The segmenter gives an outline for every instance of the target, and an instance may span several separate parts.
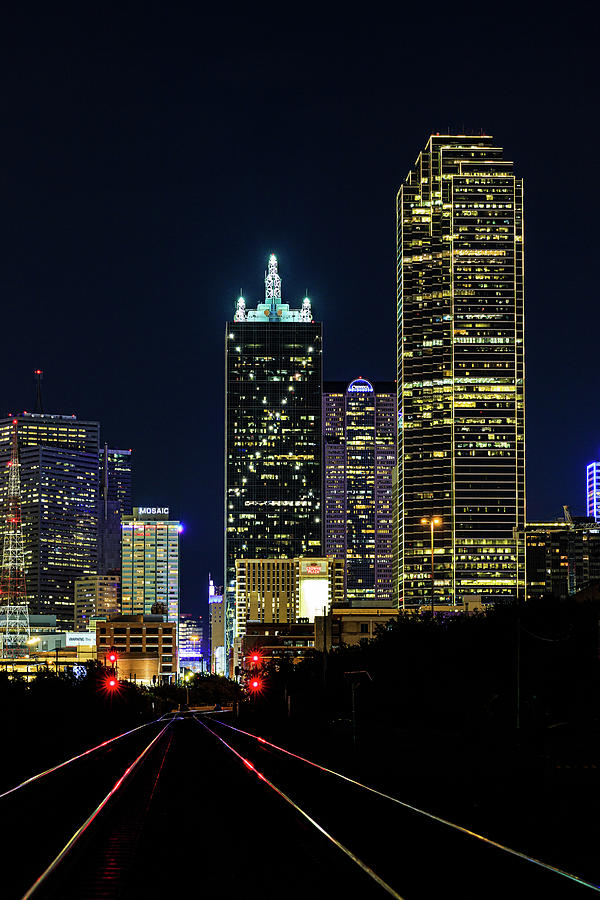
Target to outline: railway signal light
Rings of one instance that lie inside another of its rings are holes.
[[[116,675],[107,674],[102,683],[101,688],[106,695],[112,696],[113,694],[116,695],[120,692],[121,686],[119,681]]]

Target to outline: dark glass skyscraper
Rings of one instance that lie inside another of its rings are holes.
[[[74,616],[74,578],[97,572],[99,423],[78,421],[74,416],[35,414],[25,413],[0,421],[0,495],[3,499],[7,490],[6,463],[10,457],[10,445],[13,419],[17,419],[26,574],[26,586],[30,612],[38,614],[56,614],[58,626],[72,631]],[[0,516],[0,532],[5,528]]]
[[[235,607],[235,560],[241,558],[294,557],[319,554],[321,545],[321,433],[322,325],[313,321],[310,300],[305,297],[299,310],[292,310],[281,298],[281,286],[276,257],[271,255],[265,279],[265,300],[254,309],[246,309],[245,298],[239,297],[234,321],[227,324],[225,346],[226,369],[225,488],[225,579],[227,634],[227,653],[232,645]]]
[[[397,606],[393,588],[393,544],[392,475],[396,460],[397,402],[396,383],[371,383],[361,377],[349,383],[325,382],[323,393],[323,464],[324,468],[323,523],[323,554],[346,559],[346,601],[353,606]]]
[[[106,444],[100,451],[100,472],[99,501],[98,574],[121,573],[121,525],[123,515],[132,515],[132,483],[131,450],[110,449]]]
[[[397,347],[399,404],[399,584],[404,604],[430,603],[432,590],[429,522],[433,516],[443,518],[434,535],[434,601],[460,602],[465,595],[481,595],[484,602],[513,598],[524,593],[524,547],[513,535],[524,527],[525,493],[523,295],[523,185],[490,136],[431,136],[397,195]]]
[[[105,444],[100,453],[100,470],[101,492],[102,498],[119,504],[123,514],[131,514],[132,508],[132,477],[131,450],[111,449]]]

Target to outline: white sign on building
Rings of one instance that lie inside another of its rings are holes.
[[[80,646],[96,646],[96,631],[92,632],[65,632],[66,645],[67,647]]]

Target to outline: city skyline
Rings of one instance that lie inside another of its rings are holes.
[[[171,892],[311,900],[460,896],[462,900],[503,900],[512,893],[559,900],[599,888],[595,813],[600,725],[600,433],[596,413],[598,186],[593,170],[598,144],[595,7],[589,2],[548,11],[522,4],[416,4],[361,11],[329,7],[134,2],[112,4],[12,4],[3,9],[0,52],[2,153],[0,495],[0,697],[11,737],[2,743],[3,898],[160,897]],[[253,810],[253,831],[237,828],[240,809]],[[46,809],[52,825],[30,833]]]
[[[44,369],[44,409],[101,422],[112,446],[134,448],[136,503],[167,502],[187,526],[182,549],[182,596],[192,611],[205,605],[206,586],[185,573],[197,566],[221,582],[223,395],[222,327],[241,288],[249,299],[268,254],[277,254],[290,298],[310,297],[325,327],[324,379],[350,382],[358,371],[376,381],[394,379],[395,335],[394,196],[430,132],[494,133],[527,182],[526,365],[528,384],[528,518],[544,520],[560,514],[564,502],[584,513],[583,470],[598,453],[598,435],[591,409],[597,392],[597,375],[580,361],[594,357],[595,309],[593,282],[595,182],[588,177],[599,125],[586,112],[593,107],[591,59],[583,31],[566,41],[557,21],[532,21],[515,32],[510,15],[495,23],[487,48],[512,46],[526,69],[485,67],[475,79],[471,52],[454,53],[440,34],[432,37],[425,68],[418,43],[401,39],[404,73],[420,72],[418,87],[398,115],[397,34],[378,18],[370,41],[350,22],[344,22],[344,42],[330,43],[327,18],[288,26],[284,13],[274,21],[257,9],[236,23],[212,10],[200,29],[199,12],[135,21],[124,12],[117,29],[83,10],[66,23],[45,15],[18,28],[0,63],[13,89],[5,97],[6,230],[3,283],[9,333],[27,338],[8,342],[3,359],[3,409],[6,413],[35,409],[34,369]],[[479,46],[480,18],[446,10],[442,23],[460,28],[461,46]],[[180,445],[177,465],[173,465],[173,441],[156,439],[162,416]],[[208,36],[226,26],[227,48],[215,46]],[[542,146],[542,134],[562,115],[550,144]],[[402,27],[407,37],[417,13],[411,9]],[[454,80],[452,89],[447,76],[450,58]],[[274,37],[267,49],[265,29]],[[268,126],[277,110],[277,127]]]

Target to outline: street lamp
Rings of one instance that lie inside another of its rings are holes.
[[[434,527],[442,525],[442,518],[438,516],[430,516],[421,518],[421,524],[425,526],[429,524],[431,539],[431,606],[432,622],[434,617]]]

